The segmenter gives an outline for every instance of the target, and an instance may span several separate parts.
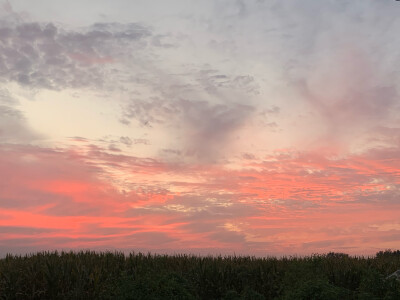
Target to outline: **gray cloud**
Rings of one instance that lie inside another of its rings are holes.
[[[118,23],[98,23],[85,28],[70,30],[52,23],[45,24],[34,22],[28,23],[16,18],[2,18],[0,25],[0,63],[0,78],[5,82],[16,82],[20,85],[30,88],[42,88],[59,90],[66,88],[103,88],[108,91],[118,89],[124,93],[135,93],[135,87],[148,89],[147,94],[155,94],[147,98],[139,93],[139,99],[133,99],[124,109],[121,122],[128,125],[132,119],[137,119],[142,126],[166,125],[165,134],[169,135],[171,141],[177,139],[183,144],[178,150],[188,157],[209,162],[214,162],[221,158],[224,149],[228,147],[236,131],[248,120],[254,109],[250,103],[250,98],[259,94],[259,86],[253,76],[240,74],[225,74],[207,65],[186,67],[182,69],[185,74],[171,75],[153,52],[154,48],[171,48],[160,40],[169,34],[154,35],[149,28],[137,23],[124,24]],[[128,146],[135,144],[149,144],[145,139],[123,139],[118,142]],[[118,151],[118,145],[113,143],[110,147],[110,151]],[[164,145],[169,148],[175,148],[175,144]],[[180,69],[176,64],[173,69]],[[157,45],[153,44],[155,36]]]
[[[225,243],[236,243],[245,244],[245,239],[244,235],[237,232],[224,230],[219,231],[221,232],[216,232],[212,234],[209,235],[209,237],[213,240],[214,240]]]
[[[229,75],[222,74],[216,70],[210,69],[206,69],[204,70],[200,70],[196,75],[197,80],[204,90],[211,94],[218,95],[221,93],[221,89],[235,90],[239,90],[245,93],[254,95],[259,94],[259,87],[255,80],[252,76],[248,75],[229,76]]]
[[[146,38],[152,34],[149,29],[139,24],[133,23],[128,24],[110,23],[98,23],[79,31],[66,30],[51,23],[47,24],[16,22],[0,21],[0,77],[4,81],[13,81],[25,86],[51,89],[101,87],[107,85],[108,78],[113,71],[106,64],[117,63],[122,51],[125,56],[134,49],[141,49],[146,47]]]
[[[158,99],[154,99],[148,102],[136,101],[131,103],[125,112],[125,117],[131,119],[136,119],[144,126],[151,126],[159,124],[163,124],[167,126],[173,126],[176,132],[183,137],[185,146],[183,150],[185,155],[197,157],[200,160],[213,161],[218,158],[229,143],[234,134],[234,132],[242,126],[254,111],[253,107],[249,105],[232,103],[222,104],[211,104],[205,101],[195,101],[183,100],[169,101]]]
[[[44,233],[54,232],[59,230],[51,228],[46,228],[30,227],[26,227],[20,226],[22,227],[16,226],[0,226],[0,233],[2,234],[6,233],[7,234],[19,234],[32,235]]]
[[[143,245],[143,244],[150,248],[154,247],[158,247],[160,245],[167,244],[176,241],[177,239],[172,237],[165,233],[161,232],[154,231],[151,231],[147,232],[140,232],[125,236],[127,244],[132,243],[134,244],[132,245]]]
[[[275,31],[268,33],[269,39],[278,41],[272,48],[285,49],[277,57],[286,86],[289,81],[289,88],[295,95],[291,98],[292,104],[308,116],[306,121],[297,120],[307,124],[303,126],[297,126],[301,131],[310,128],[310,124],[321,123],[320,129],[311,129],[316,138],[307,144],[315,142],[336,144],[340,146],[352,144],[355,139],[374,134],[373,127],[392,122],[399,107],[399,73],[394,71],[399,68],[399,54],[396,50],[399,46],[396,29],[399,25],[397,5],[394,1],[327,1],[321,2],[308,0],[298,4],[280,2],[277,6],[272,18],[282,17],[278,20],[272,19],[278,25]],[[274,37],[278,32],[285,36]]]

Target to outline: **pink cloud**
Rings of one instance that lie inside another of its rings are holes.
[[[120,248],[158,250],[174,252],[183,249],[227,253],[232,249],[250,254],[308,253],[314,251],[346,250],[355,253],[371,253],[390,244],[395,245],[400,230],[397,213],[399,206],[397,202],[399,170],[387,154],[382,159],[378,152],[332,160],[313,153],[294,153],[284,156],[278,155],[274,161],[257,162],[244,160],[242,169],[232,170],[219,166],[183,166],[179,169],[153,160],[110,154],[99,148],[87,152],[71,149],[66,151],[26,146],[1,146],[0,172],[8,175],[2,180],[0,192],[0,231],[2,251],[13,250],[12,245],[21,249],[52,248],[71,248],[94,247],[98,249]],[[131,191],[121,192],[104,178],[110,173],[101,167],[105,164],[141,175]],[[394,224],[392,230],[383,232],[377,229],[386,224]],[[182,181],[175,181],[168,176],[178,173]],[[156,188],[161,177],[164,189]],[[197,179],[193,182],[193,173]]]

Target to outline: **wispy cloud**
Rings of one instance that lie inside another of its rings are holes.
[[[347,247],[353,251],[374,251],[376,245],[384,245],[397,230],[391,232],[380,238],[379,224],[397,222],[398,170],[386,152],[384,159],[378,159],[375,153],[338,160],[325,158],[311,153],[292,154],[285,159],[254,162],[236,170],[218,167],[194,168],[190,165],[175,166],[154,161],[106,153],[106,149],[98,148],[84,154],[80,149],[56,151],[50,149],[16,146],[3,147],[0,165],[1,172],[9,175],[3,181],[0,195],[1,217],[0,223],[4,242],[11,247],[20,238],[34,234],[36,243],[54,247],[78,247],[86,243],[100,247],[109,247],[112,243],[125,241],[125,246],[156,249],[162,240],[163,248],[172,251],[181,247],[189,247],[190,241],[198,240],[189,248],[195,251],[208,247],[210,251],[227,251],[233,247],[247,251],[254,248],[258,254],[268,250],[278,254],[280,248],[288,252],[307,253],[311,247],[327,250],[333,245],[338,248]],[[374,236],[374,243],[370,243],[362,236]],[[123,190],[113,179],[124,180]],[[327,242],[333,230],[337,238]],[[366,232],[362,226],[370,226]]]

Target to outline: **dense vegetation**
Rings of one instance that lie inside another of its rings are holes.
[[[328,299],[400,299],[400,282],[395,279],[384,279],[390,274],[400,268],[400,251],[389,251],[379,252],[374,258],[352,257],[345,254],[333,253],[322,255],[313,255],[308,257],[272,258],[237,257],[202,257],[182,255],[171,256],[157,255],[131,254],[127,256],[121,253],[69,252],[38,253],[33,255],[21,256],[9,255],[0,260],[0,299],[7,299]]]

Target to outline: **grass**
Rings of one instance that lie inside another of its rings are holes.
[[[303,257],[266,258],[244,257],[204,257],[185,255],[155,255],[136,253],[127,255],[117,252],[45,252],[22,256],[8,255],[0,261],[0,299],[208,299],[382,299],[400,299],[400,282],[394,279],[384,279],[390,274],[400,268],[400,251],[386,251],[377,253],[375,257],[352,257],[345,254],[333,253]]]

